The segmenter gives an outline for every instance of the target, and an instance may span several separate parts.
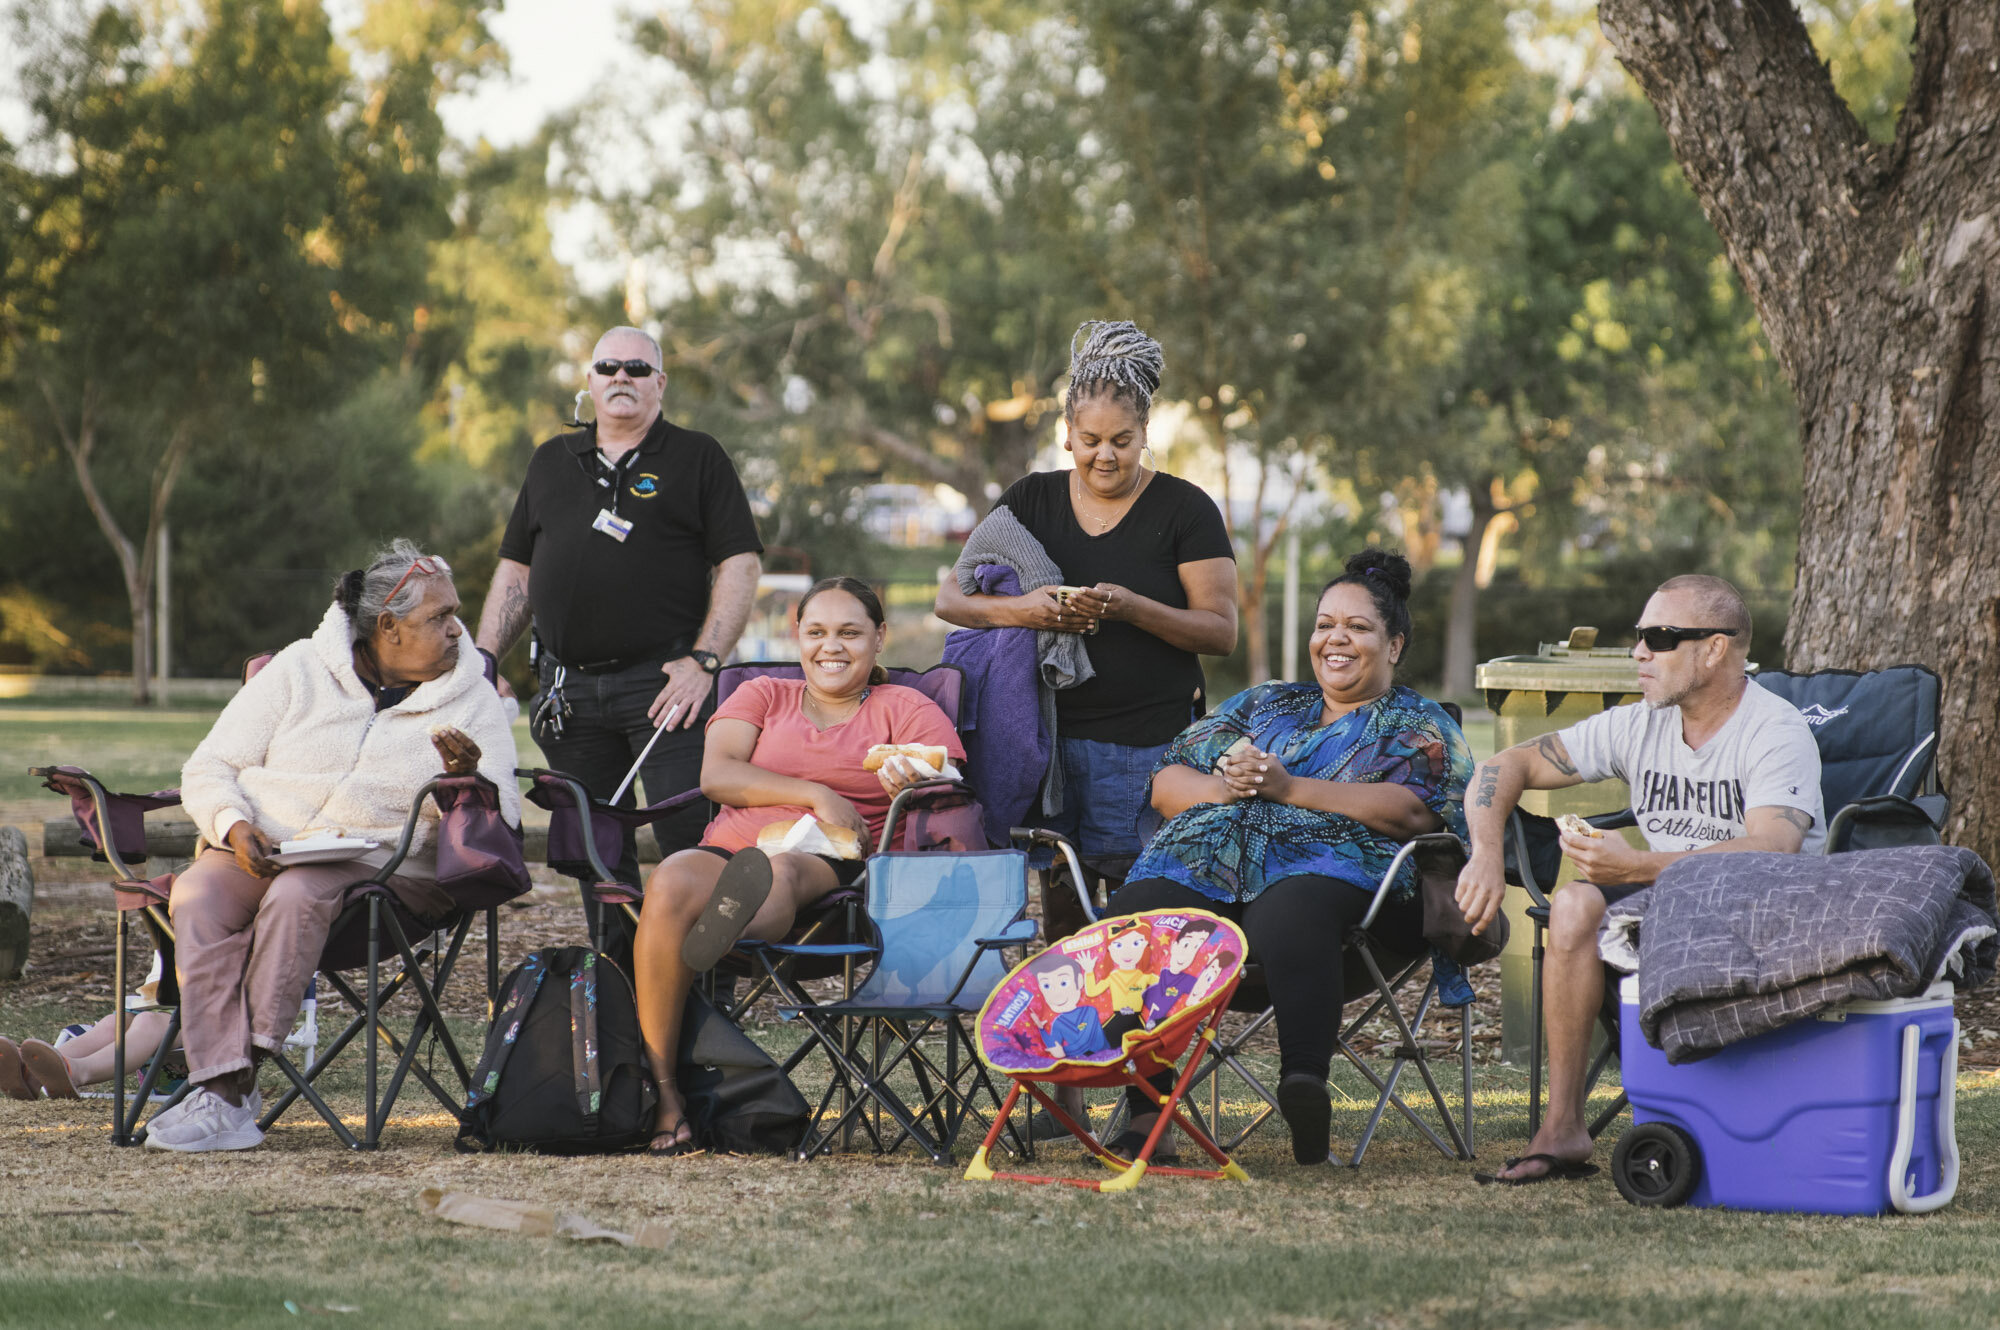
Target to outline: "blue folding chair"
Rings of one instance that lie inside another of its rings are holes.
[[[867,915],[880,948],[874,968],[853,998],[826,1004],[799,1003],[780,1007],[783,1016],[804,1020],[812,1032],[809,1042],[826,1051],[832,1073],[797,1156],[803,1161],[823,1152],[858,1125],[885,1154],[910,1139],[936,1163],[947,1163],[952,1145],[967,1119],[989,1120],[973,1100],[982,1091],[997,1112],[1002,1097],[978,1055],[970,1027],[986,998],[1009,971],[1004,948],[1027,948],[1036,940],[1037,926],[1028,916],[1027,853],[1017,849],[971,852],[883,853],[870,857],[866,879]],[[889,1081],[906,1064],[918,1088],[918,1103],[909,1103]],[[946,1047],[943,1067],[920,1044],[933,1030],[942,1032]],[[845,1106],[830,1122],[822,1122],[837,1095]],[[1028,1146],[1016,1136],[1010,1147],[1024,1154]]]

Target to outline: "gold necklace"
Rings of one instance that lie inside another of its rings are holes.
[[[807,708],[808,719],[813,721],[817,728],[824,729],[853,718],[867,698],[871,690],[865,687],[853,702],[853,709],[835,719],[826,708],[826,704],[822,703],[808,690],[802,696],[802,703]]]
[[[1099,526],[1100,534],[1106,531],[1126,514],[1147,483],[1146,474],[1142,467],[1139,480],[1135,482],[1132,492],[1123,500],[1114,518],[1102,518],[1093,513],[1085,513]],[[1080,505],[1084,492],[1079,472],[1072,470],[1072,482],[1074,498]]]

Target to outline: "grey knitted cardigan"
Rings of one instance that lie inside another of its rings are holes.
[[[1014,568],[1024,594],[1045,587],[1062,585],[1062,573],[1026,527],[1004,505],[994,507],[969,536],[953,571],[962,594],[979,594],[976,569],[985,564],[1004,564]],[[1094,670],[1080,634],[1038,629],[1037,644],[1040,720],[1051,737],[1057,734],[1054,690],[1073,687],[1094,677]],[[1058,748],[1052,745],[1049,766],[1042,787],[1043,814],[1052,816],[1062,811],[1064,794]]]

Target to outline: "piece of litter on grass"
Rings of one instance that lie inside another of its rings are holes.
[[[559,1216],[556,1225],[556,1233],[569,1239],[582,1242],[608,1242],[629,1247],[635,1242],[631,1234],[608,1229],[582,1216],[571,1214]]]
[[[432,1217],[450,1222],[502,1231],[525,1233],[536,1236],[552,1236],[556,1230],[556,1216],[552,1209],[519,1201],[485,1197],[459,1192],[446,1192],[438,1188],[424,1188],[419,1192],[418,1203],[421,1211]]]
[[[496,1230],[543,1237],[559,1235],[578,1242],[605,1242],[627,1247],[635,1246],[664,1251],[670,1244],[670,1232],[664,1224],[649,1222],[641,1226],[637,1235],[605,1227],[584,1216],[572,1214],[559,1215],[551,1208],[509,1199],[485,1197],[431,1187],[420,1190],[417,1202],[422,1213],[445,1221]]]

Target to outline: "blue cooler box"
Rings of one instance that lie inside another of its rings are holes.
[[[1853,1003],[1727,1047],[1708,1059],[1675,1067],[1640,1031],[1637,977],[1626,977],[1620,986],[1621,1076],[1636,1119],[1613,1153],[1613,1172],[1621,1192],[1634,1203],[1860,1215],[1934,1210],[1952,1199],[1960,1170],[1953,1121],[1957,1039],[1952,986],[1940,982],[1919,998]]]

